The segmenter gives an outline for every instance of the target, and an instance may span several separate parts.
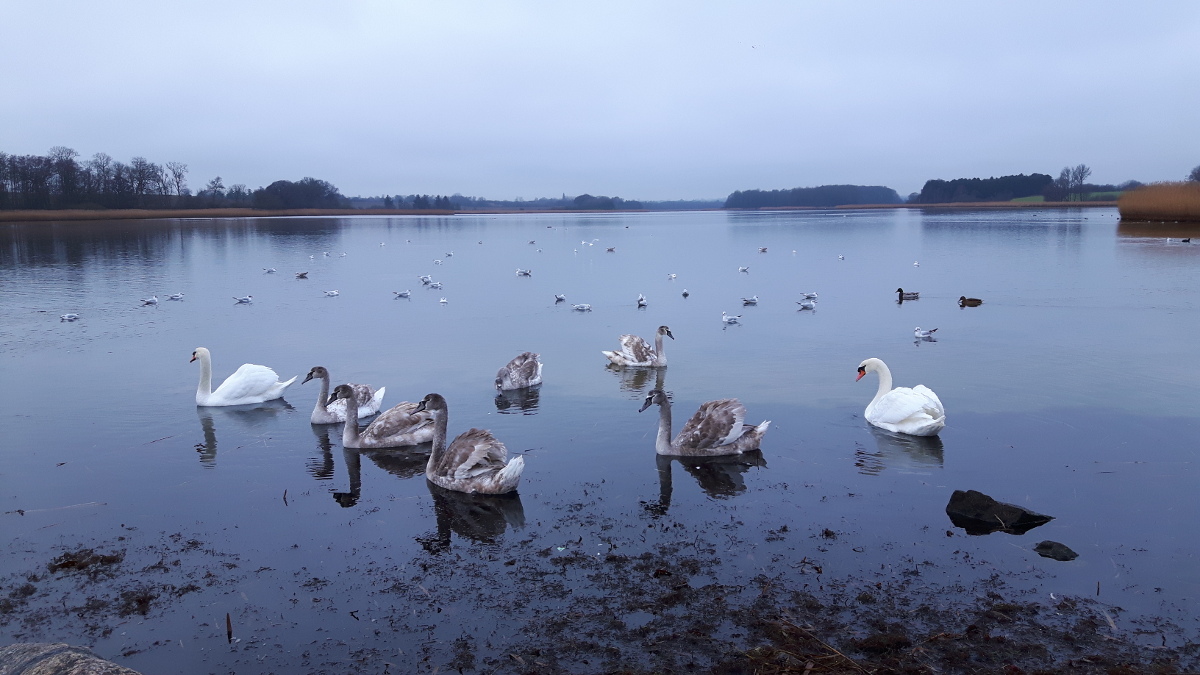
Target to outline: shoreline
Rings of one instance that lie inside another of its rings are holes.
[[[439,216],[485,214],[540,214],[677,212],[673,210],[646,209],[622,211],[606,211],[566,209],[490,209],[463,211],[436,209],[317,209],[261,210],[246,208],[214,208],[210,209],[131,209],[91,210],[79,209],[0,211],[0,222],[57,222],[162,219],[222,219],[245,218],[313,217],[376,216]],[[723,210],[734,212],[844,210],[867,209],[979,209],[1068,208],[1117,207],[1116,201],[1097,202],[973,202],[930,204],[880,204],[842,205],[834,207],[765,207],[754,209],[700,209],[704,211]]]

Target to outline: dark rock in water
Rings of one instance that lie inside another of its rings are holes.
[[[947,513],[954,525],[961,527],[969,534],[976,535],[988,534],[995,531],[1002,531],[1012,534],[1022,534],[1053,519],[1052,517],[1036,513],[1015,505],[999,502],[989,496],[974,490],[963,491],[955,489],[946,508]]]
[[[1064,544],[1048,540],[1038,543],[1033,550],[1043,557],[1061,561],[1069,561],[1078,557],[1078,554]]]

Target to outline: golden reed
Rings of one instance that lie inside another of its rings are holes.
[[[1200,222],[1200,182],[1193,182],[1179,183],[1161,183],[1149,185],[1125,192],[1121,196],[1118,201],[1121,220],[1175,222]]]

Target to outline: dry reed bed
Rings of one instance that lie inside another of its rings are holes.
[[[1187,182],[1183,183],[1163,183],[1150,185],[1125,192],[1118,201],[1119,212],[1122,220],[1180,222],[1200,222],[1200,182]]]

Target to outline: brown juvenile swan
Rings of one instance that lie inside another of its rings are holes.
[[[664,325],[657,329],[655,335],[655,343],[653,349],[643,338],[630,334],[620,336],[621,347],[619,351],[602,351],[603,355],[607,357],[611,362],[619,366],[654,367],[667,367],[667,361],[663,347],[663,335],[674,339],[670,329]]]
[[[348,399],[335,399],[328,404],[329,396],[330,376],[328,370],[322,366],[316,366],[311,369],[302,383],[303,384],[313,379],[321,379],[321,385],[316,403],[310,418],[311,424],[328,424],[346,421],[346,403]],[[366,417],[378,413],[387,387],[382,387],[378,390],[373,390],[369,385],[350,383],[348,384],[355,389],[356,399],[359,403],[357,418]]]
[[[421,411],[418,403],[402,402],[381,414],[364,429],[360,431],[356,419],[347,420],[343,429],[343,446],[347,448],[385,448],[417,445],[434,440],[433,416]],[[337,399],[345,399],[348,406],[360,407],[354,388],[343,384],[337,386],[330,398],[330,402]]]
[[[674,440],[670,439],[672,426],[670,401],[661,389],[650,391],[639,411],[643,411],[652,405],[658,405],[660,409],[659,428],[655,444],[656,452],[661,455],[686,456],[710,456],[738,454],[758,449],[763,436],[769,427],[770,421],[765,421],[756,426],[743,423],[746,415],[745,406],[736,399],[722,399],[703,403]]]
[[[417,410],[432,413],[434,431],[432,451],[426,466],[426,477],[432,483],[443,488],[460,492],[484,494],[503,494],[516,490],[524,467],[524,457],[518,455],[509,460],[506,446],[486,430],[473,428],[457,436],[447,447],[446,436],[448,421],[448,407],[445,399],[440,394],[430,393],[418,405]]]

